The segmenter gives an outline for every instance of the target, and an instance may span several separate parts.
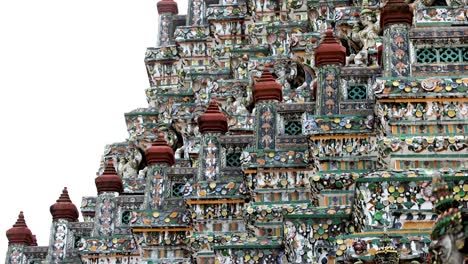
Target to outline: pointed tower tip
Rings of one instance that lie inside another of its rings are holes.
[[[97,189],[98,194],[100,194],[104,192],[115,192],[122,193],[123,191],[123,184],[122,179],[118,176],[113,163],[113,160],[108,160],[106,163],[105,169],[102,175],[98,176],[95,180],[95,184]]]
[[[76,207],[72,202],[69,196],[68,192],[67,187],[64,187],[61,194],[54,204],[50,207],[50,211],[54,220],[63,219],[65,219],[73,222],[78,220],[79,214],[79,213]]]
[[[199,116],[198,120],[198,124],[200,133],[208,133],[206,132],[220,133],[224,134],[228,131],[227,118],[224,113],[220,111],[218,103],[215,99],[212,99],[206,110],[203,114]]]
[[[278,101],[282,101],[282,85],[277,82],[270,70],[265,67],[260,78],[256,82],[253,87],[253,95],[255,103],[262,101],[267,101],[271,100]],[[275,65],[271,65],[272,67]]]
[[[27,226],[25,220],[23,211],[20,211],[17,220],[13,226],[13,227],[6,231],[6,235],[9,241],[9,245],[13,244],[17,244],[30,245],[33,243],[33,238],[32,234],[30,230]]]
[[[160,132],[158,136],[157,140],[154,141],[151,147],[146,150],[146,157],[148,165],[153,164],[167,164],[171,166],[176,163],[175,162],[175,158],[173,149],[169,146],[166,140],[165,141],[164,133]]]

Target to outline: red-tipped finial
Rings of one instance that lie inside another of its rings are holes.
[[[33,243],[33,238],[31,230],[28,228],[25,221],[23,212],[21,211],[16,222],[13,226],[13,227],[6,231],[6,235],[9,241],[9,245],[13,244],[17,244],[30,245]]]
[[[346,48],[339,43],[333,35],[332,29],[328,29],[322,41],[319,46],[315,50],[315,66],[327,65],[338,64],[345,65],[346,61]]]
[[[261,75],[260,79],[258,79],[253,87],[253,96],[255,102],[271,100],[282,101],[282,85],[276,82],[272,74],[269,70],[265,68]]]
[[[53,220],[64,219],[74,222],[78,220],[79,214],[79,213],[76,207],[72,202],[69,197],[67,187],[64,187],[62,193],[59,198],[56,202],[55,204],[51,205],[50,209],[51,215],[52,213]]]
[[[158,14],[169,13],[176,15],[178,14],[178,7],[176,2],[172,0],[162,0],[157,3],[157,6]]]
[[[218,103],[214,100],[211,100],[209,105],[207,109],[198,119],[198,124],[200,133],[210,133],[208,132],[216,133],[220,133],[224,134],[228,131],[227,118],[224,113],[222,113],[219,109]]]
[[[175,164],[175,160],[174,153],[173,149],[169,146],[164,138],[164,134],[159,132],[157,140],[154,141],[151,147],[146,150],[146,158],[148,165],[157,164],[167,164],[171,166]]]
[[[380,22],[380,26],[383,30],[387,26],[393,24],[407,24],[411,25],[413,18],[413,13],[409,5],[402,0],[389,0],[385,6],[381,9]]]
[[[123,185],[122,180],[117,174],[114,167],[113,162],[111,159],[106,162],[106,166],[104,171],[103,174],[95,178],[95,182],[97,189],[98,194],[102,193],[103,192],[115,192],[122,193],[123,191]]]

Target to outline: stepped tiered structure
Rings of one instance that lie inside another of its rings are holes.
[[[468,212],[468,28],[466,0],[426,0],[407,3],[402,0],[329,0],[189,0],[188,15],[178,15],[178,4],[172,0],[161,0],[156,4],[160,18],[158,46],[147,49],[145,60],[150,86],[146,91],[148,106],[124,114],[129,136],[124,142],[107,145],[96,178],[97,196],[83,198],[81,205],[82,222],[66,188],[51,209],[52,221],[49,245],[38,247],[22,213],[7,234],[9,241],[6,263],[196,263],[200,264],[327,263],[435,263],[458,264],[465,262]]]

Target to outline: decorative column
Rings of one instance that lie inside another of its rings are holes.
[[[318,69],[318,80],[316,106],[316,115],[334,115],[339,114],[339,104],[340,100],[344,95],[340,96],[340,89],[341,67],[346,63],[346,50],[334,37],[330,28],[326,33],[321,43],[315,51],[315,65]]]
[[[227,118],[219,109],[218,103],[212,99],[206,111],[198,117],[198,125],[201,136],[199,159],[199,169],[196,178],[190,188],[199,189],[192,194],[186,197],[186,202],[191,208],[194,231],[191,236],[191,242],[197,241],[197,243],[189,243],[195,252],[193,255],[196,259],[196,263],[215,263],[215,255],[214,250],[215,242],[212,240],[205,241],[201,238],[206,237],[216,231],[222,231],[226,232],[231,231],[226,225],[223,230],[221,222],[224,217],[221,213],[222,208],[227,208],[233,206],[229,199],[215,195],[209,195],[208,191],[214,190],[223,186],[221,175],[221,148],[220,137],[228,131]],[[202,244],[198,244],[198,239],[203,240]],[[208,186],[212,187],[206,188]]]
[[[162,209],[162,203],[164,199],[163,195],[169,191],[170,186],[166,174],[166,168],[175,164],[174,151],[167,143],[164,138],[164,133],[159,133],[158,139],[153,143],[151,147],[146,150],[146,157],[148,170],[146,174],[146,181],[147,179],[144,204],[144,209],[155,210]]]
[[[94,227],[92,234],[92,236],[111,236],[113,233],[115,222],[114,216],[116,215],[116,204],[114,198],[123,192],[123,184],[121,179],[116,173],[113,163],[110,159],[106,165],[103,174],[99,176],[95,179],[98,195],[96,202],[96,209]]]
[[[409,31],[412,23],[413,15],[408,4],[407,4],[402,0],[389,0],[385,6],[381,9],[381,27],[383,30],[383,66],[384,70],[383,75],[385,77],[411,76],[410,58]]]
[[[72,202],[68,194],[67,188],[65,187],[62,192],[58,200],[49,208],[53,218],[49,242],[49,246],[47,258],[48,263],[59,263],[65,259],[67,251],[67,241],[70,234],[68,228],[68,223],[78,221],[79,213],[76,207]]]
[[[201,0],[189,0],[188,3],[189,9],[188,16],[188,25],[193,26],[199,26],[205,23],[205,19],[206,9],[208,5],[205,1]]]
[[[34,240],[33,236],[30,230],[27,226],[24,217],[23,212],[21,211],[16,222],[6,233],[9,242],[6,257],[5,264],[18,264],[22,263],[25,259],[24,253],[24,248],[33,244]]]
[[[143,209],[131,212],[133,217],[130,223],[133,235],[140,249],[140,255],[143,263],[189,263],[190,259],[186,246],[186,240],[187,232],[191,231],[190,222],[190,213],[185,208],[183,198],[172,196],[173,180],[167,174],[167,170],[175,164],[174,150],[165,141],[163,133],[159,133],[158,138],[146,151],[147,168],[146,177],[146,186]]]
[[[200,158],[200,163],[198,176],[200,181],[215,181],[219,178],[220,162],[220,148],[219,137],[228,131],[227,118],[219,109],[219,107],[216,101],[212,100],[204,114],[201,115],[198,119],[199,130],[202,135]]]
[[[171,28],[173,27],[172,23],[173,19],[172,20],[173,16],[178,14],[178,8],[177,3],[172,0],[162,0],[157,3],[157,8],[160,20],[159,25],[159,42],[158,46],[165,46],[170,45],[171,39],[170,41]]]
[[[255,84],[252,89],[256,110],[256,123],[257,149],[269,149],[273,150],[276,148],[275,141],[277,125],[276,118],[277,118],[276,111],[276,106],[278,102],[282,101],[282,85],[275,81],[273,76],[268,69],[265,69],[260,78]]]

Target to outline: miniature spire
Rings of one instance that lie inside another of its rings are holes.
[[[157,6],[158,14],[169,13],[176,15],[178,14],[178,6],[176,2],[172,0],[162,0],[157,3]]]
[[[50,209],[51,215],[52,213],[53,220],[64,219],[74,222],[78,220],[79,214],[79,213],[76,207],[72,202],[69,197],[67,187],[64,187],[62,193],[59,198],[56,202],[55,204],[51,205]]]
[[[413,17],[413,13],[410,9],[410,6],[402,0],[389,0],[385,6],[381,9],[380,24],[381,28],[383,29],[387,26],[391,24],[404,24],[406,23],[410,25],[412,24]]]
[[[148,165],[157,164],[167,164],[171,166],[175,164],[175,160],[174,153],[173,149],[169,146],[164,138],[164,134],[163,133],[159,133],[157,140],[153,143],[151,147],[146,150],[146,157]]]
[[[98,194],[102,193],[103,192],[115,192],[122,193],[123,191],[123,185],[122,180],[117,174],[114,167],[113,162],[112,160],[108,160],[106,164],[105,170],[104,170],[103,174],[95,178],[95,183],[97,188]]]
[[[253,88],[253,96],[255,102],[261,101],[272,100],[282,101],[282,85],[276,82],[275,79],[269,70],[265,68],[259,80],[255,84]]]
[[[344,65],[346,61],[346,48],[339,43],[335,38],[331,29],[328,29],[321,43],[315,50],[315,65],[318,66],[324,65],[339,64]]]
[[[224,113],[221,112],[217,103],[215,100],[211,100],[211,101],[206,111],[198,119],[199,132],[204,133],[211,132],[220,133],[225,133],[228,131],[227,118]]]
[[[7,229],[6,235],[9,241],[9,245],[14,244],[20,244],[29,245],[33,244],[33,236],[31,231],[27,226],[25,221],[23,212],[21,211],[16,222],[13,226],[13,227],[8,230]]]

